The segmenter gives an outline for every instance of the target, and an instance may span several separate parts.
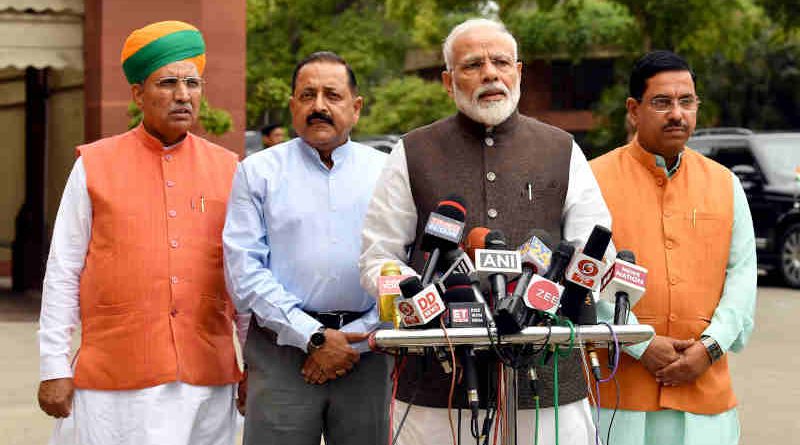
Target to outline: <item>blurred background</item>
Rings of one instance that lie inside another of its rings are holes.
[[[798,307],[800,280],[800,87],[800,0],[506,0],[484,1],[445,0],[0,0],[0,343],[12,363],[0,400],[17,401],[0,410],[0,443],[38,443],[49,435],[47,419],[35,408],[36,356],[35,330],[43,273],[53,223],[77,145],[125,131],[139,121],[118,59],[124,39],[134,29],[158,20],[177,19],[192,23],[203,31],[208,47],[207,86],[198,132],[242,156],[263,149],[259,130],[267,124],[279,124],[292,136],[287,102],[293,66],[312,51],[329,50],[339,53],[354,67],[366,105],[353,137],[387,152],[402,133],[456,111],[439,80],[443,66],[440,45],[452,26],[469,17],[500,18],[517,38],[523,64],[521,112],[571,132],[590,159],[627,141],[624,101],[627,95],[627,77],[633,61],[649,49],[670,49],[687,58],[697,74],[697,90],[702,102],[698,117],[699,134],[688,144],[729,167],[743,180],[754,216],[763,282],[777,287],[762,288],[759,312],[773,328]],[[790,391],[758,392],[765,402],[798,395],[798,385],[775,380],[776,373],[761,367],[750,347],[753,365],[742,365],[749,377],[756,375]],[[757,328],[754,343],[775,344],[765,331]],[[750,438],[792,437],[789,430],[773,430],[787,436],[754,436]],[[756,419],[766,406],[751,407]],[[4,433],[37,431],[33,436]]]

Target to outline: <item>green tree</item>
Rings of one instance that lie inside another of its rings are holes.
[[[407,32],[395,22],[387,18],[382,2],[350,0],[248,0],[247,21],[248,30],[247,57],[248,126],[260,125],[265,112],[270,121],[288,122],[289,117],[287,108],[292,74],[295,64],[313,52],[324,50],[336,52],[349,62],[358,78],[361,95],[368,95],[372,88],[394,77],[401,72],[409,38]]]
[[[374,103],[371,108],[371,113],[360,120],[357,130],[363,134],[405,133],[415,128],[426,125],[432,122],[455,112],[455,106],[440,82],[428,82],[414,76],[407,76],[402,78],[392,80],[385,84],[374,89],[372,96]]]

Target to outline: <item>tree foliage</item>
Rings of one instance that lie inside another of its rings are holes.
[[[289,122],[287,106],[293,67],[300,59],[316,50],[332,50],[346,58],[355,69],[366,105],[356,130],[366,133],[398,133],[429,122],[454,109],[439,82],[427,83],[403,73],[404,58],[409,49],[438,50],[451,27],[467,18],[478,16],[501,18],[518,39],[522,59],[567,59],[576,64],[584,58],[607,57],[615,58],[615,81],[602,95],[594,110],[598,125],[589,135],[590,144],[610,149],[624,141],[624,101],[627,95],[627,80],[633,60],[651,49],[670,49],[686,57],[698,75],[697,90],[703,101],[699,116],[700,125],[742,125],[757,129],[800,126],[798,108],[800,40],[796,29],[800,24],[800,0],[377,0],[248,0],[248,105],[248,126],[260,125],[265,114],[269,121]]]
[[[407,76],[402,78],[395,79],[373,90],[372,95],[374,102],[369,115],[360,120],[358,127],[360,132],[364,134],[404,133],[418,127],[426,125],[455,112],[455,107],[441,83],[425,81],[418,77],[412,76]]]

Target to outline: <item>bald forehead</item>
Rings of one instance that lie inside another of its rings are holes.
[[[456,37],[453,42],[453,52],[454,62],[462,61],[467,58],[482,57],[488,53],[489,56],[502,55],[516,59],[515,46],[515,42],[511,36],[492,28],[486,27],[478,27],[467,30]]]

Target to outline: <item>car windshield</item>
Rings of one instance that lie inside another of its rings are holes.
[[[800,133],[794,136],[762,138],[759,142],[764,162],[768,164],[766,170],[772,172],[775,176],[774,180],[780,183],[795,181],[800,173]]]

